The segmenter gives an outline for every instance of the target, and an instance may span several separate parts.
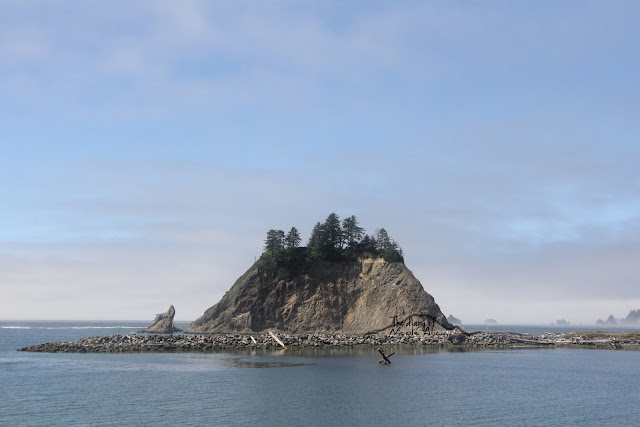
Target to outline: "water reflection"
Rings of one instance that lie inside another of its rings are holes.
[[[235,354],[245,356],[251,356],[288,357],[292,356],[307,357],[350,356],[379,356],[377,348],[383,349],[386,353],[393,352],[397,355],[418,355],[450,353],[482,352],[494,349],[479,347],[453,347],[407,346],[382,345],[380,346],[361,347],[309,348],[290,348],[286,350],[282,349],[267,349],[263,348],[259,349],[243,350],[225,350],[213,351],[216,353]]]
[[[327,358],[356,359],[371,359],[377,362],[380,357],[376,346],[371,347],[333,348],[307,348],[271,349],[220,350],[208,354],[218,356],[215,360],[227,368],[267,368],[308,366],[315,365],[322,360],[326,362]],[[397,356],[404,357],[408,356],[431,355],[450,353],[486,352],[495,349],[475,348],[443,348],[399,346],[380,346],[386,354],[393,352]]]
[[[221,361],[226,367],[233,368],[279,368],[290,367],[309,366],[314,364],[312,363],[294,362],[290,362],[269,360],[265,361],[261,360],[249,360],[249,358],[243,357],[238,357],[234,358],[222,359]]]

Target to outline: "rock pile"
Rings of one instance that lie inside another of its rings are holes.
[[[559,333],[525,334],[505,332],[480,332],[468,333],[458,329],[446,333],[430,335],[397,334],[393,335],[378,334],[362,335],[340,334],[278,334],[279,339],[289,348],[327,348],[369,346],[420,346],[468,348],[568,347],[622,349],[640,350],[640,333],[617,334],[589,333],[557,334]],[[236,349],[279,348],[278,344],[267,334],[254,335],[242,334],[219,334],[141,335],[135,334],[92,337],[72,342],[47,343],[19,349],[20,351],[39,352],[75,352],[80,353],[145,352],[206,351]]]

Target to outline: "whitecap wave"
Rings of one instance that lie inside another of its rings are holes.
[[[143,329],[147,327],[145,326],[67,326],[69,327],[64,326],[62,327],[47,327],[42,329]]]
[[[88,326],[0,326],[0,329],[30,329],[53,330],[62,330],[77,329],[81,330],[88,329],[135,329],[137,330],[146,328],[146,326],[123,326],[119,325],[111,326],[92,326],[86,325]]]

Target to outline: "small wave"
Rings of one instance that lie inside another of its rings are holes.
[[[143,329],[147,327],[145,326],[71,326],[69,327],[48,327],[44,329]]]
[[[121,326],[117,325],[115,326],[41,326],[43,327],[35,326],[0,326],[0,329],[29,329],[52,330],[72,330],[76,329],[80,330],[93,329],[135,329],[137,330],[146,328],[146,326]]]

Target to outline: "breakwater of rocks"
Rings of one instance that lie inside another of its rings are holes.
[[[278,334],[277,336],[287,348],[335,348],[344,347],[419,346],[465,348],[495,348],[544,347],[557,348],[568,347],[640,350],[640,332],[630,333],[605,333],[595,332],[564,334],[554,333],[530,334],[506,332],[466,332],[457,330],[449,333],[432,335],[420,335],[400,334],[390,335],[378,334],[360,335],[338,334]],[[159,335],[133,334],[90,337],[71,342],[60,342],[39,344],[19,349],[18,351],[41,352],[107,353],[130,352],[203,352],[230,349],[258,349],[281,348],[273,337],[267,334],[199,334],[195,335],[187,334]]]

